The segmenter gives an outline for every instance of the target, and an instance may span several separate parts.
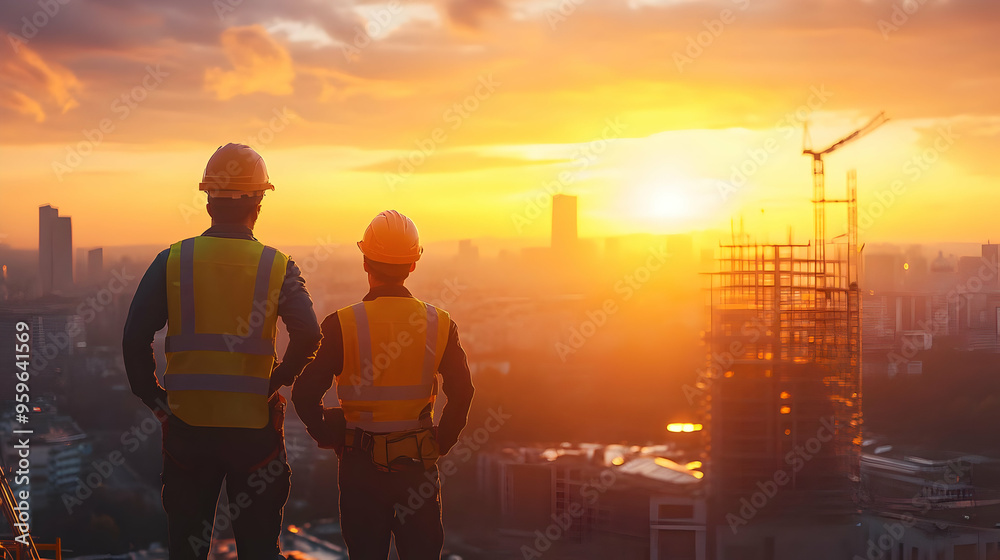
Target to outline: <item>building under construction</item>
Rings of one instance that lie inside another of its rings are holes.
[[[709,515],[717,529],[716,544],[728,527],[734,529],[771,517],[837,516],[854,513],[861,444],[861,324],[856,175],[849,172],[845,199],[831,200],[825,197],[823,155],[879,126],[886,119],[881,115],[865,127],[819,153],[808,149],[803,152],[813,157],[815,236],[810,243],[765,244],[753,242],[741,231],[734,231],[730,242],[720,245],[716,271],[708,274],[710,322],[706,335],[710,363],[704,381]],[[826,223],[828,209],[831,216],[844,216],[845,233],[827,240]]]

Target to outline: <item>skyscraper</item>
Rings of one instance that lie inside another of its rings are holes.
[[[39,207],[39,275],[43,295],[54,292],[65,293],[73,288],[72,226],[70,217],[60,216],[57,209],[49,205]]]
[[[565,256],[573,254],[577,247],[578,236],[577,227],[577,196],[557,194],[553,196],[552,205],[551,248],[556,255]]]
[[[89,284],[94,285],[99,284],[103,276],[103,248],[97,248],[89,251],[87,255],[87,280]]]

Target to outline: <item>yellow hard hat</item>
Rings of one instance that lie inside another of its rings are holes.
[[[419,235],[415,224],[406,216],[394,210],[380,212],[367,227],[362,240],[357,243],[365,257],[373,261],[389,264],[406,264],[416,262],[421,256],[423,249],[419,242]]]
[[[230,143],[218,148],[207,163],[199,190],[208,192],[209,197],[238,198],[246,196],[262,196],[265,190],[273,190],[263,158],[254,149],[242,144]]]

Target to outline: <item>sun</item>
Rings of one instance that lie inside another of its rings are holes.
[[[651,177],[647,176],[635,182],[629,190],[627,196],[626,219],[650,231],[675,231],[679,228],[685,229],[702,225],[709,218],[706,214],[708,202],[698,180],[693,178],[676,175],[659,175]]]
[[[690,218],[695,210],[695,206],[689,194],[676,185],[664,184],[653,184],[640,187],[643,192],[643,212],[647,215],[654,218],[677,219],[683,219]]]

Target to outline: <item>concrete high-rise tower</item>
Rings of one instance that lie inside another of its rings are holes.
[[[70,216],[60,216],[57,209],[49,205],[39,207],[39,272],[42,294],[46,294],[55,292],[64,293],[70,291],[73,285],[72,225]]]
[[[99,283],[103,277],[103,248],[94,248],[87,252],[87,280],[91,285],[95,285]]]

